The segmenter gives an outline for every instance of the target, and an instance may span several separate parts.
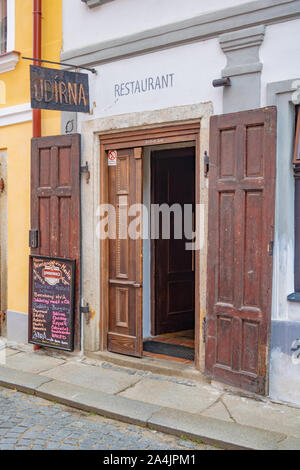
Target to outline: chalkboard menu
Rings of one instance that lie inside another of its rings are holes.
[[[74,293],[75,261],[67,259],[45,257],[33,255],[30,258],[29,308],[29,343],[45,346],[67,351],[73,351],[74,347]]]

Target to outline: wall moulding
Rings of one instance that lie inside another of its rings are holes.
[[[25,103],[23,104],[0,109],[0,127],[17,124],[19,123],[28,122],[32,120],[32,111],[30,103]]]
[[[200,41],[220,36],[220,34],[263,24],[270,24],[293,19],[300,17],[300,0],[257,0],[245,4],[194,17],[190,19],[162,26],[109,41],[97,43],[81,48],[62,52],[61,57],[63,61],[76,59],[77,65],[94,65],[112,61],[119,59],[162,49],[167,47],[179,45],[195,41]]]
[[[265,25],[261,25],[255,27],[249,28],[224,34],[219,37],[219,42],[221,47],[227,58],[227,66],[222,72],[222,77],[229,77],[233,75],[243,75],[243,74],[259,72],[262,70],[262,64],[259,58],[259,49],[264,40],[265,32]],[[247,53],[245,53],[245,49],[247,49]]]
[[[8,72],[14,70],[19,60],[20,53],[15,51],[11,51],[13,52],[8,52],[4,54],[0,55],[0,73],[3,73]]]

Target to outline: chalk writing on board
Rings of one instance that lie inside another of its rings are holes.
[[[29,332],[30,336],[29,341],[34,343],[66,350],[73,350],[73,301],[74,291],[73,287],[74,267],[74,261],[70,260],[54,259],[50,259],[32,256],[31,261],[30,278],[31,286],[30,319]]]

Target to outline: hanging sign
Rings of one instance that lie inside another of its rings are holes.
[[[116,166],[117,164],[117,152],[116,150],[112,150],[108,152],[108,166]]]
[[[74,291],[75,261],[67,259],[57,258],[53,258],[31,255],[30,258],[30,277],[29,300],[29,343],[45,346],[68,351],[73,351],[74,325]]]
[[[34,109],[42,109],[64,111],[90,113],[89,92],[89,83],[87,74],[47,68],[30,65],[30,72],[31,94],[31,107]]]

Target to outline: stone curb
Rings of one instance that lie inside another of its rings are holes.
[[[186,437],[202,441],[208,444],[215,444],[225,449],[242,450],[267,450],[284,449],[289,441],[293,449],[300,449],[300,439],[289,437],[283,434],[219,420],[177,410],[157,406],[98,391],[90,390],[83,387],[51,379],[45,377],[0,366],[0,386],[17,389],[22,392],[28,392],[42,398],[55,401],[74,408],[90,412],[131,424],[136,424],[173,435]]]

